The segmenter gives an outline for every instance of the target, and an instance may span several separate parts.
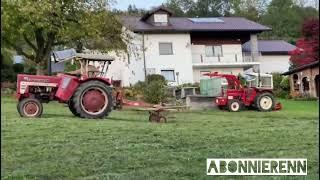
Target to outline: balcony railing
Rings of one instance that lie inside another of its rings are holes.
[[[244,52],[242,53],[224,53],[223,55],[211,56],[206,56],[206,54],[194,53],[192,53],[193,64],[194,63],[233,63],[250,62],[254,62],[256,61],[254,57],[251,53]],[[261,53],[258,53],[257,56],[261,56]]]

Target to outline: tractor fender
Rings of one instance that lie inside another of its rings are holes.
[[[94,80],[99,81],[106,84],[107,86],[111,86],[112,84],[111,80],[107,78],[95,77],[91,77],[93,78],[87,78],[83,80],[80,80],[80,84],[86,82]]]
[[[274,94],[272,90],[266,89],[257,89],[257,95],[263,93],[269,93]]]

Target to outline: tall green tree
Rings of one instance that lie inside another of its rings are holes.
[[[2,39],[2,44],[13,49],[19,54],[24,56],[32,63],[37,66],[37,74],[43,74],[43,67],[46,67],[51,52],[56,45],[71,47],[77,47],[79,51],[84,46],[89,47],[93,47],[104,50],[124,48],[124,44],[122,40],[121,31],[122,26],[114,15],[107,9],[108,5],[108,0],[54,0],[3,0],[1,3],[2,29],[1,33]]]
[[[272,31],[263,33],[260,37],[271,39],[285,39],[290,42],[295,42],[295,40],[301,36],[301,27],[305,18],[313,17],[314,16],[318,16],[318,10],[312,7],[303,7],[299,6],[292,0],[272,0],[268,7],[265,15],[261,19],[261,23],[268,26],[272,28]]]
[[[207,17],[222,16],[229,15],[230,13],[230,1],[228,0],[195,0],[197,1],[191,0],[168,0],[165,4],[165,6],[176,12],[174,13],[178,16],[200,17]]]
[[[258,22],[260,21],[262,15],[265,14],[266,9],[268,4],[268,1],[266,0],[231,0],[231,8],[233,12],[232,15],[235,16],[245,17],[246,18],[253,21]]]

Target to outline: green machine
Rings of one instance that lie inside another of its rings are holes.
[[[214,78],[202,79],[200,81],[200,94],[204,96],[211,96],[215,97],[216,96],[220,96],[222,88],[225,89],[227,88],[227,80],[225,78],[221,77],[212,77]]]

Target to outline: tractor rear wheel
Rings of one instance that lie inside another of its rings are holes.
[[[69,110],[73,113],[72,114],[79,117],[79,112],[78,114],[75,108],[74,110],[74,106],[72,98],[71,98],[68,103]]]
[[[258,110],[261,111],[269,111],[273,110],[275,106],[275,102],[274,97],[271,93],[265,92],[266,93],[262,93],[257,96],[256,99],[255,105]]]
[[[228,101],[228,110],[231,112],[237,112],[241,110],[243,105],[241,104],[243,103],[236,99],[232,99]]]
[[[41,102],[38,99],[34,98],[24,98],[18,102],[17,109],[21,117],[33,118],[37,118],[41,116],[43,111],[43,107]]]
[[[85,82],[80,85],[76,90],[73,96],[72,101],[73,107],[76,113],[79,117],[93,119],[106,117],[112,110],[113,103],[112,96],[112,89],[102,82],[94,80],[86,82]]]

